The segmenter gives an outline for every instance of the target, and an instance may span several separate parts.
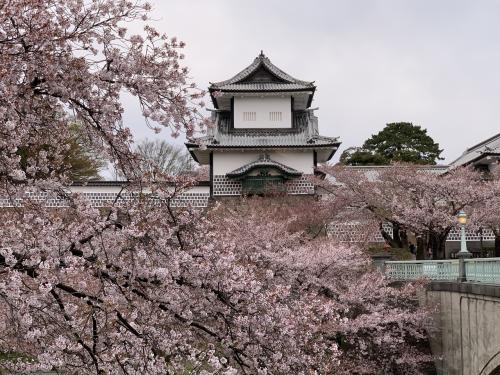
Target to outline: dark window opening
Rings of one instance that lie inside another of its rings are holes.
[[[244,195],[263,195],[267,193],[281,193],[286,191],[283,177],[279,176],[247,176],[242,182],[242,191]]]

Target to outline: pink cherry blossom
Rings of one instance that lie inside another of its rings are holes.
[[[396,164],[389,167],[375,169],[369,172],[347,167],[331,167],[324,170],[334,178],[333,182],[328,179],[323,183],[328,191],[333,191],[336,196],[344,195],[354,219],[375,220],[379,222],[383,237],[395,247],[407,246],[407,237],[409,231],[421,239],[420,249],[431,248],[435,259],[444,257],[444,244],[451,229],[457,226],[457,216],[460,210],[472,211],[474,206],[481,203],[489,204],[496,193],[491,181],[483,178],[481,173],[474,171],[472,167],[462,167],[453,169],[441,175],[417,166]],[[392,224],[395,237],[390,237],[380,225],[384,222]]]
[[[200,118],[197,106],[204,94],[188,80],[188,69],[180,64],[184,43],[164,35],[146,24],[140,36],[127,33],[127,22],[148,19],[149,5],[125,0],[12,0],[0,3],[0,198],[12,201],[12,208],[0,210],[0,352],[17,353],[18,359],[0,361],[0,367],[8,373],[28,373],[53,370],[63,373],[86,374],[174,374],[188,372],[202,374],[357,374],[421,373],[429,360],[425,331],[431,327],[428,312],[417,304],[416,293],[422,285],[392,286],[372,265],[362,248],[338,244],[321,235],[321,214],[329,215],[328,207],[345,207],[349,197],[329,200],[330,205],[315,212],[311,200],[252,199],[218,204],[205,211],[172,207],[172,200],[195,182],[191,176],[163,176],[155,181],[137,171],[137,157],[130,151],[131,131],[123,126],[120,96],[125,90],[135,96],[146,118],[170,129],[176,135],[183,130],[189,135],[209,122]],[[97,209],[80,195],[68,193],[68,179],[63,172],[70,123],[79,121],[95,148],[117,162],[130,183],[106,209]],[[67,206],[53,209],[47,203],[54,199],[63,199]],[[29,147],[29,156],[23,161],[18,151]],[[31,198],[44,193],[45,201]]]

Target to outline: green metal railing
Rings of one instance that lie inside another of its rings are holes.
[[[409,261],[387,261],[384,263],[386,275],[390,278],[398,281],[413,280],[424,278],[437,281],[456,281],[459,276],[459,260],[455,259],[451,260],[431,260]],[[494,284],[500,284],[500,258],[476,258],[474,259],[465,259],[465,275],[466,281],[473,282],[478,282]]]
[[[395,280],[415,280],[421,278],[427,278],[433,280],[456,280],[458,276],[459,266],[458,260],[444,260],[440,261],[426,260],[420,261],[385,261],[385,271],[387,276]]]
[[[471,281],[487,283],[494,284],[500,284],[500,258],[475,258],[473,259],[468,259],[464,260],[465,264],[465,270],[467,281]]]

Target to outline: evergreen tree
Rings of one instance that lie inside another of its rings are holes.
[[[347,149],[341,156],[340,160],[341,164],[350,165],[385,165],[394,162],[405,162],[415,164],[424,164],[435,165],[437,160],[443,160],[440,156],[442,150],[439,149],[439,145],[427,134],[427,130],[408,122],[388,123],[385,128],[365,141],[362,147]]]

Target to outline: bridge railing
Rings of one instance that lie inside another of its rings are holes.
[[[411,280],[422,278],[439,281],[456,281],[459,276],[459,260],[455,259],[451,260],[428,260],[406,261],[386,261],[384,265],[386,275],[390,278],[398,281]],[[494,284],[500,284],[500,258],[476,258],[474,259],[465,259],[465,277],[467,281]]]
[[[471,281],[487,283],[494,284],[500,284],[500,258],[478,258],[474,259],[465,259],[465,270],[467,281]]]
[[[458,260],[441,260],[437,261],[429,260],[421,260],[417,261],[385,261],[385,272],[387,276],[395,280],[415,280],[421,278],[427,278],[433,280],[455,280],[458,278],[459,268]]]

